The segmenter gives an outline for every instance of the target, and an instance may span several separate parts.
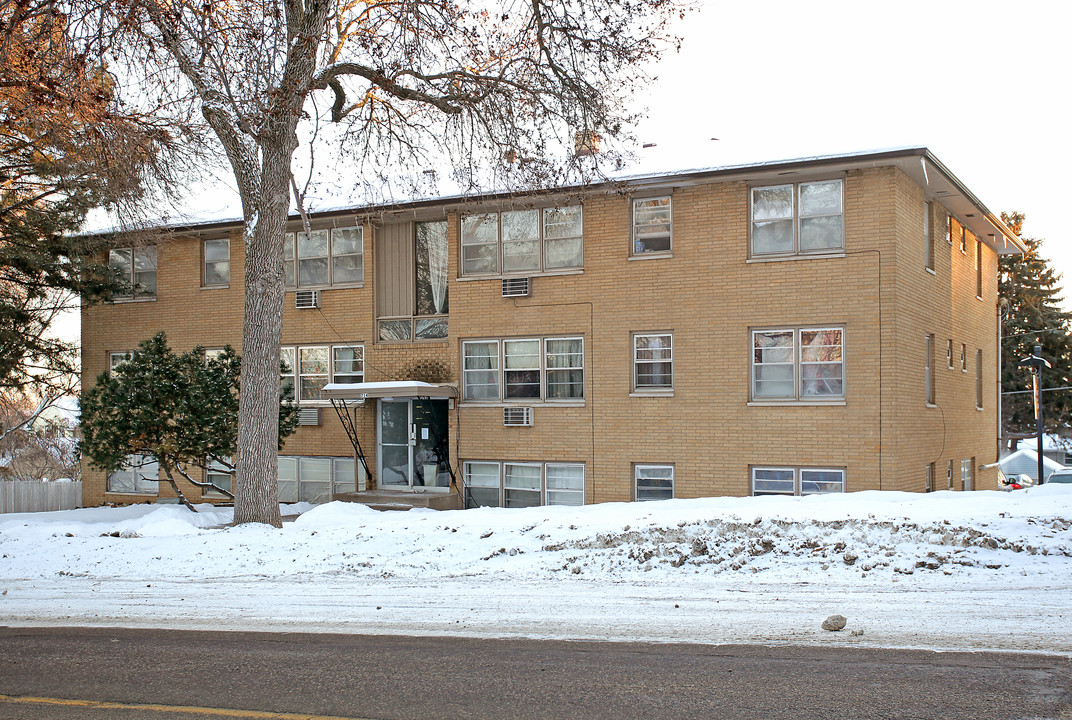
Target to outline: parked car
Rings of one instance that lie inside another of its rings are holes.
[[[1035,480],[1026,474],[1015,474],[1007,476],[1003,473],[999,473],[1000,489],[1006,491],[1018,490],[1033,486],[1036,484]]]
[[[1046,479],[1046,483],[1053,483],[1072,484],[1072,469],[1056,470]]]

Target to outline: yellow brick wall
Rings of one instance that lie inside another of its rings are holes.
[[[935,205],[936,273],[924,270],[922,231],[923,191],[896,168],[882,167],[845,173],[845,253],[839,257],[749,261],[749,186],[743,179],[680,185],[668,191],[673,197],[673,251],[669,257],[630,259],[630,195],[623,193],[593,194],[584,199],[584,272],[534,277],[532,297],[502,299],[499,278],[459,279],[458,215],[450,212],[450,337],[446,342],[392,344],[375,342],[374,230],[366,225],[364,287],[322,291],[322,310],[295,310],[289,293],[284,318],[283,344],[364,344],[367,381],[412,379],[419,363],[443,363],[459,388],[461,342],[465,339],[564,336],[584,337],[585,401],[563,405],[535,403],[533,428],[503,427],[501,406],[460,402],[450,413],[452,463],[460,476],[463,460],[552,461],[585,463],[585,502],[631,500],[634,463],[674,464],[676,497],[749,494],[751,466],[845,468],[847,490],[923,490],[925,464],[937,462],[936,487],[945,488],[945,460],[954,459],[955,486],[959,487],[960,459],[976,457],[979,465],[997,459],[996,255],[985,247],[983,299],[976,299],[973,248],[965,255],[944,240],[944,210]],[[105,368],[108,352],[133,348],[137,342],[164,328],[175,350],[229,343],[240,348],[242,313],[242,245],[237,235],[231,241],[232,280],[229,289],[200,289],[200,240],[176,237],[159,247],[158,300],[88,308],[83,314],[83,369],[87,386]],[[844,327],[845,402],[833,404],[749,404],[751,328]],[[632,397],[632,336],[640,331],[674,333],[674,390],[672,396]],[[302,428],[286,443],[285,455],[352,455],[352,448],[331,408],[326,408],[319,428]],[[923,335],[936,333],[937,407],[926,408],[923,393]],[[360,437],[375,473],[375,402],[356,410]],[[104,493],[104,475],[86,470],[84,503],[145,499]],[[984,410],[975,410],[974,350],[984,349]],[[945,369],[945,339],[958,343],[956,371]],[[959,369],[959,342],[969,343],[968,373]],[[995,472],[980,473],[975,487],[991,486]]]

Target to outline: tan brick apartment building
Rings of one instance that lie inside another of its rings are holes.
[[[453,197],[386,207],[360,207],[312,216],[312,235],[290,236],[283,346],[305,421],[280,454],[280,498],[320,501],[361,488],[444,494],[451,503],[516,506],[771,493],[994,488],[999,422],[997,255],[1022,250],[1016,237],[926,149],[905,149],[649,176],[528,196]],[[143,286],[143,295],[83,312],[83,381],[87,385],[142,340],[165,329],[173,348],[241,346],[243,250],[238,222],[185,227],[154,248],[113,250],[111,261]],[[169,492],[130,470],[108,476],[86,469],[84,503],[140,502]],[[351,398],[346,411],[369,466],[368,477],[327,395]],[[209,480],[226,485],[226,474],[209,474]]]

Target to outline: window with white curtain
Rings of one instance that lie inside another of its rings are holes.
[[[584,465],[580,463],[549,462],[545,463],[530,462],[466,461],[463,465],[465,489],[465,507],[529,507],[539,505],[571,505],[578,506],[584,504]]]
[[[584,355],[583,338],[577,337],[560,338],[531,338],[467,341],[462,342],[463,399],[475,401],[556,401],[584,399]]]

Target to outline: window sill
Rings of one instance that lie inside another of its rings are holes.
[[[157,300],[157,296],[152,296],[133,298],[114,298],[110,301],[113,305],[133,303],[154,302]]]
[[[662,259],[672,259],[674,256],[672,252],[653,252],[636,255],[630,255],[627,259],[630,261],[638,261]]]
[[[154,497],[158,497],[158,492],[121,491],[110,491],[106,490],[104,495],[123,496]]]
[[[222,285],[210,285],[212,286],[202,285],[200,288],[201,291],[210,290],[225,290],[230,288],[230,284],[226,284]]]
[[[466,282],[486,280],[497,280],[513,278],[538,277],[550,277],[561,276],[580,275],[584,273],[584,268],[571,268],[561,270],[545,271],[519,272],[458,276],[454,278],[458,282]]]
[[[534,399],[530,401],[494,402],[468,401],[460,400],[457,407],[468,408],[494,408],[525,407],[546,407],[581,408],[585,406],[585,401],[551,401]]]
[[[636,389],[628,395],[629,397],[648,398],[659,398],[674,397],[674,390],[672,389],[653,389],[649,390],[643,389]]]
[[[745,261],[749,264],[775,262],[842,258],[846,257],[844,250],[825,253],[780,255],[764,256],[751,256]]]
[[[936,273],[935,269],[928,267],[924,270],[928,273],[934,276],[936,276],[937,273]]]
[[[937,404],[929,402],[928,402],[924,404],[926,406],[924,407],[937,409]]]
[[[420,345],[423,347],[441,347],[445,348],[449,346],[448,338],[431,338],[427,339],[390,340],[379,339],[374,341],[373,345],[390,345],[394,346],[405,345]]]
[[[341,289],[360,289],[364,287],[364,282],[359,283],[334,285],[325,285],[303,286],[298,287],[292,286],[286,286],[286,293],[292,293],[300,291],[308,291],[312,290],[323,291]]]
[[[781,407],[785,406],[790,407],[794,406],[809,407],[841,407],[846,405],[846,401],[842,399],[840,400],[830,400],[826,401],[806,400],[753,400],[746,403],[750,407]]]

